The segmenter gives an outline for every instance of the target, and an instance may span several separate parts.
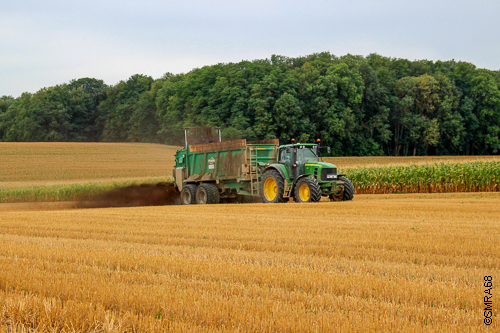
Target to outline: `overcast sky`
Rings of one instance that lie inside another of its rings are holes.
[[[348,53],[364,55],[375,53],[390,57],[411,59],[448,60],[453,59],[471,62],[479,67],[500,70],[500,1],[399,0],[395,1],[357,0],[345,1],[249,0],[232,1],[218,0],[197,1],[123,0],[2,0],[0,8],[0,95],[18,96],[23,92],[37,92],[40,88],[68,82],[72,79],[92,77],[104,80],[108,84],[114,84],[135,74],[143,74],[158,78],[166,72],[179,73],[207,65],[269,58],[273,54],[294,57],[324,51],[340,56]]]

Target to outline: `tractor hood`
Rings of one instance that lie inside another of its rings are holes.
[[[337,179],[337,167],[333,164],[325,162],[316,162],[312,163],[305,163],[304,168],[305,174],[313,175],[319,182],[329,182],[333,181]]]
[[[337,169],[337,166],[331,163],[325,162],[313,162],[309,163],[305,163],[305,167],[308,168],[320,168],[318,169],[327,168],[333,168]]]

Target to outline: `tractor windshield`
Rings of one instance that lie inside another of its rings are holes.
[[[298,163],[303,163],[318,162],[318,156],[317,147],[315,146],[301,146],[297,151],[297,159]]]

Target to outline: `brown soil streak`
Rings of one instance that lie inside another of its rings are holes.
[[[88,197],[80,199],[76,204],[76,208],[91,208],[114,207],[152,206],[171,205],[180,204],[179,199],[179,193],[173,183],[165,183],[134,185],[116,189],[94,197]]]

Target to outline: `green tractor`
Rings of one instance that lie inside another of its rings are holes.
[[[277,163],[268,165],[263,171],[260,181],[260,197],[264,203],[275,203],[288,201],[292,196],[296,202],[319,202],[322,196],[328,196],[331,201],[344,201],[353,199],[354,192],[354,188],[350,180],[343,175],[338,175],[336,166],[330,163],[319,161],[320,153],[320,148],[327,148],[329,153],[329,147],[321,147],[317,144],[292,143],[288,145],[283,145],[278,147],[278,158]]]
[[[222,141],[219,127],[194,127],[185,129],[185,147],[176,151],[175,158],[176,163],[173,171],[175,192],[180,194],[180,204],[215,204],[221,202],[252,202],[259,197],[264,203],[286,202],[292,197],[297,202],[318,202],[323,195],[333,201],[353,200],[354,189],[350,180],[343,175],[337,174],[337,167],[333,164],[319,161],[320,149],[330,147],[320,147],[319,142],[315,144],[294,143],[280,146],[277,139],[253,141],[240,140]]]

